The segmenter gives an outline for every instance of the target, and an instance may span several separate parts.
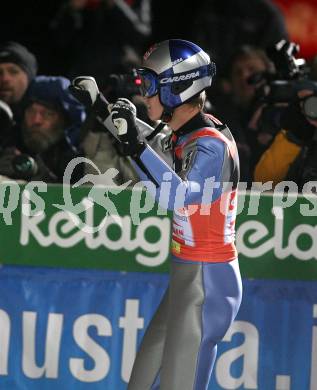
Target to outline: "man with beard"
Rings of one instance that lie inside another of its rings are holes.
[[[38,76],[31,84],[28,92],[21,126],[20,139],[13,145],[7,146],[2,152],[0,158],[0,174],[16,179],[29,180],[42,180],[48,182],[62,182],[64,171],[69,161],[73,158],[81,155],[79,147],[79,136],[80,128],[85,118],[85,110],[69,92],[68,88],[70,81],[63,77]],[[72,180],[77,181],[82,173],[78,167],[78,171],[74,172]]]

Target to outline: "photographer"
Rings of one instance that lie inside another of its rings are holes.
[[[83,108],[73,96],[68,91],[69,82],[66,78],[60,77],[39,76],[32,83],[28,92],[21,128],[21,138],[4,148],[0,156],[0,174],[15,179],[28,181],[35,180],[42,180],[48,182],[62,182],[65,168],[71,159],[81,154],[78,146],[80,127],[85,118],[85,113]],[[76,182],[82,173],[78,167],[72,178]]]
[[[298,53],[299,47],[293,43],[282,41],[276,44],[275,49],[270,52],[277,69],[276,79],[268,79],[264,90],[265,94],[262,98],[262,105],[254,115],[255,121],[258,128],[263,127],[267,128],[271,127],[274,137],[267,150],[263,153],[254,170],[254,180],[263,182],[272,180],[274,185],[283,180],[295,181],[300,190],[307,181],[313,181],[317,179],[317,166],[315,157],[317,152],[316,136],[317,120],[317,83],[308,78],[308,69],[304,67],[305,61],[301,59],[295,59],[294,54]]]
[[[257,99],[257,94],[261,81],[258,83],[249,81],[256,75],[273,72],[274,68],[272,63],[267,56],[264,50],[254,46],[246,45],[237,48],[230,60],[227,66],[226,77],[222,82],[222,93],[212,98],[214,109],[213,113],[226,123],[232,130],[237,143],[240,159],[241,181],[251,183],[253,167],[266,146],[262,137],[259,136],[260,132],[250,129],[249,123],[254,111],[254,104]]]
[[[310,89],[307,87],[297,92],[298,100],[290,104],[283,112],[280,120],[282,129],[278,132],[269,148],[264,153],[255,168],[254,175],[254,180],[264,182],[272,180],[274,185],[283,180],[290,180],[295,182],[301,191],[304,184],[309,181],[317,181],[317,175],[317,88],[312,85]],[[316,115],[315,119],[311,118]],[[309,109],[313,111],[308,112]]]

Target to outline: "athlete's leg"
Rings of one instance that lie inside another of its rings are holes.
[[[185,264],[172,261],[171,267],[170,286],[169,284],[170,296],[166,335],[160,379],[161,383],[160,390],[184,390],[193,389],[195,374],[197,356],[202,336],[201,327],[201,309],[204,298],[204,293],[202,283],[201,263],[189,263]]]
[[[237,261],[227,263],[183,263],[173,262],[170,283],[170,298],[162,366],[160,375],[161,385],[160,390],[203,390],[207,389],[210,376],[216,355],[216,344],[222,339],[235,316],[241,301],[241,281]]]
[[[202,308],[202,338],[198,355],[197,360],[194,390],[203,390],[207,389],[216,356],[217,348],[217,344],[221,341],[235,317],[239,309],[242,296],[242,286],[238,262],[238,259],[227,263],[218,263],[214,264],[206,263],[203,264],[203,282],[205,293],[205,299]]]
[[[161,365],[166,330],[166,326],[168,299],[169,294],[167,289],[161,302],[148,327],[143,338],[134,363],[130,379],[128,386],[128,390],[150,390],[158,375]]]

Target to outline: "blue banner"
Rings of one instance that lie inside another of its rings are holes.
[[[0,390],[67,390],[71,389],[122,390],[126,388],[138,344],[167,286],[169,276],[162,274],[113,272],[97,270],[62,269],[6,266],[0,269]],[[244,301],[237,318],[219,346],[218,355],[209,389],[311,390],[317,389],[317,373],[311,368],[317,365],[317,286],[315,282],[255,280],[244,280]]]

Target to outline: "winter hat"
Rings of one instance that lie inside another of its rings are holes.
[[[86,117],[85,107],[71,94],[68,88],[70,84],[70,80],[61,76],[46,76],[42,75],[34,78],[29,87],[26,97],[26,105],[36,102],[59,111],[63,112],[70,123],[68,128],[64,129],[66,138],[68,143],[77,146],[80,134],[80,128]]]
[[[10,41],[4,43],[0,45],[0,63],[8,62],[13,63],[21,67],[25,71],[28,76],[29,80],[32,80],[36,75],[38,68],[37,60],[33,54],[24,46],[16,42]]]

